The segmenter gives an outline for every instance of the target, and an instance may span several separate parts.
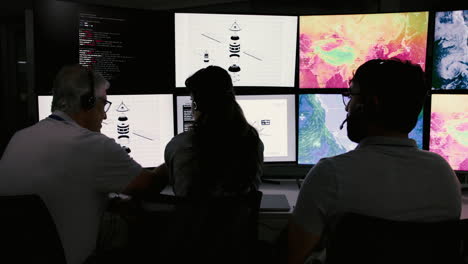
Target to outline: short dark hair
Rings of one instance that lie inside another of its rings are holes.
[[[387,129],[398,131],[404,133],[409,133],[415,126],[420,112],[421,112],[428,89],[424,72],[420,66],[409,61],[405,61],[395,58],[389,59],[378,59],[370,60],[361,65],[356,71],[351,81],[359,85],[360,89],[360,95],[366,97],[373,96],[377,96],[379,101],[379,108],[373,110],[375,115],[374,122],[377,122]],[[371,104],[369,100],[365,103]]]

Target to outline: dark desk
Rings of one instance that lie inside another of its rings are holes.
[[[274,184],[263,184],[260,189],[264,194],[285,194],[291,207],[290,212],[260,212],[259,221],[259,238],[268,241],[274,241],[277,237],[283,228],[285,228],[289,219],[289,217],[296,203],[299,189],[295,181],[291,180],[292,181],[282,181],[280,185]],[[465,192],[462,198],[462,209],[460,219],[468,219],[468,192]]]
[[[285,180],[280,182],[280,184],[265,183],[261,185],[260,190],[265,194],[285,194],[291,208],[290,212],[261,212],[261,214],[265,213],[266,214],[276,214],[289,215],[292,211],[292,209],[296,202],[298,193],[298,187],[295,180]],[[160,193],[169,195],[173,195],[172,187],[167,187]]]
[[[265,194],[285,194],[291,208],[290,212],[270,212],[260,211],[259,222],[259,238],[268,241],[273,241],[286,226],[297,200],[299,189],[295,180],[285,180],[280,182],[280,184],[265,183],[261,185],[260,190]],[[468,193],[462,196],[462,206],[461,219],[468,219]],[[167,188],[162,192],[165,194],[173,194],[171,188]]]
[[[285,194],[292,209],[288,212],[261,212],[262,215],[267,216],[265,215],[278,216],[288,216],[292,211],[296,203],[298,195],[299,189],[297,185],[295,180],[284,180],[279,183],[281,184],[263,183],[259,189],[265,194]],[[460,219],[468,219],[468,193],[465,192],[462,198],[462,210]],[[167,194],[173,194],[172,189],[167,187],[166,187],[162,193]]]

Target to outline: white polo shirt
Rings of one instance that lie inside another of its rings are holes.
[[[454,172],[446,161],[440,156],[434,153],[418,149],[414,140],[390,137],[368,137],[361,141],[355,150],[333,157],[321,159],[309,172],[301,188],[293,214],[294,222],[300,225],[306,230],[315,234],[319,235],[333,217],[345,212],[351,212],[374,216],[392,220],[423,221],[429,222],[459,218],[461,211],[461,192],[459,182]]]
[[[81,264],[91,253],[95,248],[99,222],[104,209],[104,204],[107,192],[120,191],[136,176],[141,172],[141,166],[137,163],[113,140],[100,133],[93,132],[80,126],[64,113],[58,111],[53,114],[59,116],[58,120],[49,117],[44,119],[32,126],[19,131],[13,136],[0,161],[0,195],[10,195],[35,193],[39,194],[47,206],[54,220],[64,248],[68,264]]]

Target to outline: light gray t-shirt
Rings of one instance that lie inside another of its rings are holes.
[[[63,112],[54,112],[61,120],[46,118],[34,125],[19,131],[12,137],[0,161],[0,195],[12,195],[37,193],[44,201],[50,212],[55,223],[64,248],[68,264],[81,264],[92,252],[96,245],[99,221],[104,209],[107,193],[120,191],[136,176],[141,172],[141,166],[137,163],[113,140],[100,133],[93,132],[80,126]]]
[[[173,188],[174,194],[180,196],[186,196],[190,187],[192,184],[193,176],[199,173],[199,164],[193,144],[193,131],[187,131],[175,136],[167,145],[165,151],[165,162],[169,170],[169,181]],[[259,138],[258,152],[259,158],[259,162],[257,165],[257,172],[253,184],[257,189],[260,183],[260,178],[262,174],[263,153],[264,147],[260,139]],[[233,168],[224,165],[223,170],[225,171],[220,171],[220,175],[232,172]],[[216,155],[223,155],[223,151],[231,151],[228,149],[223,149],[223,145],[220,141],[219,148],[219,153]],[[244,166],[241,164],[235,164],[238,166]],[[220,193],[216,193],[216,195],[223,195]],[[224,190],[219,190],[217,191],[221,192]]]
[[[302,185],[293,214],[293,221],[312,233],[320,235],[325,225],[335,217],[345,212],[353,212],[393,220],[418,221],[427,222],[454,219],[458,219],[461,212],[461,194],[460,185],[454,172],[446,161],[440,156],[434,153],[418,149],[414,140],[390,137],[368,137],[359,144],[356,149],[344,154],[328,158],[323,158],[311,169]]]

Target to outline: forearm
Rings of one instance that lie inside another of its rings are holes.
[[[318,243],[320,239],[320,236],[310,233],[306,231],[299,225],[295,223],[293,219],[290,219],[288,226],[288,241],[287,252],[288,250],[287,263],[290,264],[303,264],[307,257]]]
[[[152,192],[159,193],[168,185],[169,181],[169,171],[167,165],[164,163],[159,166],[153,169],[152,173],[155,175],[152,183],[150,188]]]
[[[140,174],[131,181],[122,192],[122,193],[134,196],[144,196],[142,197],[158,194],[164,189],[168,182],[169,176],[167,167],[164,163],[152,170],[143,169]]]

